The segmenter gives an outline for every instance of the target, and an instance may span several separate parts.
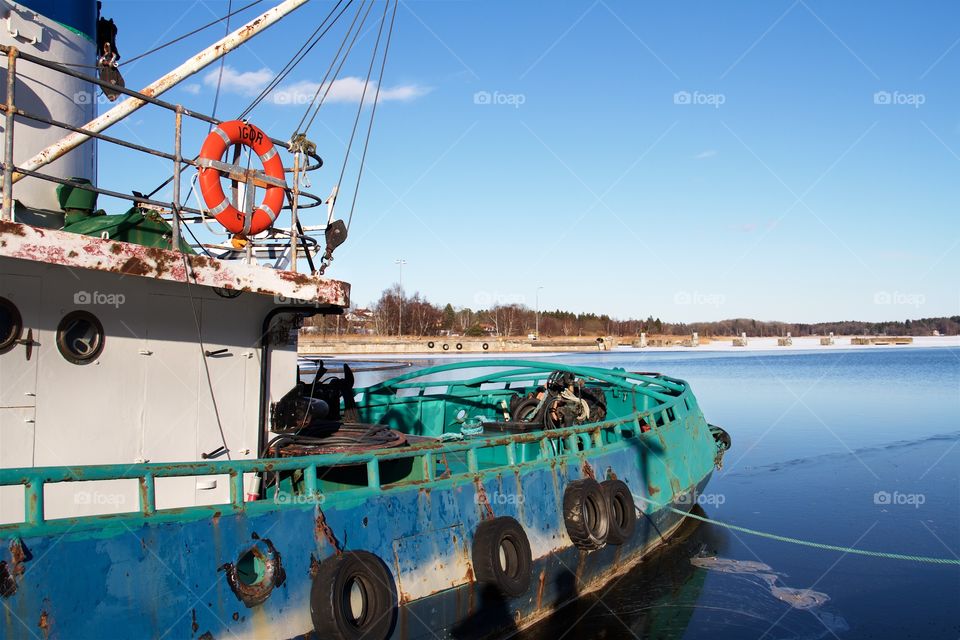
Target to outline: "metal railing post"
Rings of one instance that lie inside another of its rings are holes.
[[[12,211],[13,205],[12,191],[13,175],[14,112],[15,108],[14,97],[16,74],[16,59],[19,51],[14,47],[10,47],[7,57],[7,69],[6,98],[4,159],[2,209],[2,219],[8,221],[13,219]]]
[[[182,106],[178,104],[176,108],[175,117],[175,138],[174,161],[173,183],[172,230],[172,249],[175,251],[180,251],[181,244],[180,229],[180,208],[181,166],[182,118],[183,110]]]

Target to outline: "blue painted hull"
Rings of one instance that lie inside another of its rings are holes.
[[[392,638],[501,636],[541,618],[584,591],[594,589],[626,569],[679,525],[680,516],[665,508],[649,508],[629,542],[588,553],[575,548],[566,534],[561,507],[564,486],[595,469],[597,477],[613,475],[626,482],[639,501],[693,505],[690,495],[702,489],[712,473],[715,448],[705,426],[676,423],[628,443],[476,476],[434,481],[428,486],[402,487],[360,499],[313,504],[283,504],[259,514],[228,511],[212,518],[185,514],[172,522],[92,526],[85,522],[56,535],[11,537],[0,553],[18,588],[3,600],[2,637],[96,638],[123,637],[152,638],[291,637],[310,632],[311,570],[316,563],[336,552],[333,543],[345,550],[366,550],[379,556],[399,579],[401,605]],[[505,599],[471,581],[468,556],[473,532],[489,511],[477,493],[481,483],[495,516],[511,515],[525,527],[533,548],[534,567],[530,590],[520,597]],[[280,553],[287,578],[262,605],[247,607],[233,594],[222,569],[250,546],[255,536],[270,540]],[[418,591],[417,571],[433,572],[437,567],[468,567],[460,585],[409,598],[404,590]],[[325,536],[317,520],[321,510],[335,541]],[[462,544],[448,545],[450,531]],[[671,447],[651,448],[657,440]],[[495,496],[515,496],[514,500],[498,500]]]

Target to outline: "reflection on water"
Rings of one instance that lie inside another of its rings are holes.
[[[663,372],[690,381],[709,422],[726,427],[734,444],[702,498],[711,518],[755,529],[814,541],[867,549],[950,558],[960,557],[960,350],[950,348],[862,349],[827,352],[753,353],[659,353],[626,351],[553,356],[557,362]],[[532,640],[607,638],[764,639],[809,638],[958,638],[960,568],[876,559],[800,547],[707,525],[690,525],[670,545],[597,593],[586,596],[520,636]],[[721,571],[695,566],[690,559],[707,556],[753,562],[774,568],[753,573]],[[386,379],[395,372],[368,372],[357,376],[358,387]],[[437,362],[415,361],[413,366],[428,366]],[[756,573],[775,576],[774,584]]]

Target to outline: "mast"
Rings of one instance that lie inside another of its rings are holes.
[[[165,92],[183,80],[195,74],[275,23],[307,2],[309,0],[285,0],[279,4],[189,59],[172,71],[140,90],[140,93],[155,97]],[[57,159],[89,140],[90,136],[83,133],[74,132],[44,149],[22,164],[22,168],[31,171],[35,171]],[[133,113],[147,103],[143,100],[133,97],[129,97],[105,113],[87,123],[83,128],[93,132],[101,132]],[[13,173],[13,183],[25,178],[25,174]]]

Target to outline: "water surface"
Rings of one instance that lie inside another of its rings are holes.
[[[960,549],[960,348],[861,349],[827,352],[739,353],[617,351],[603,354],[566,354],[554,357],[563,362],[661,372],[690,381],[709,422],[725,426],[734,440],[723,470],[715,473],[700,506],[709,517],[747,527],[830,544],[957,559]],[[543,624],[520,635],[526,640],[573,638],[741,639],[746,638],[960,638],[960,568],[872,558],[807,548],[738,533],[713,525],[690,525],[669,546],[603,590],[561,610]],[[769,567],[769,571],[734,571],[691,563],[696,556],[715,557]],[[383,379],[397,372],[365,374]]]

